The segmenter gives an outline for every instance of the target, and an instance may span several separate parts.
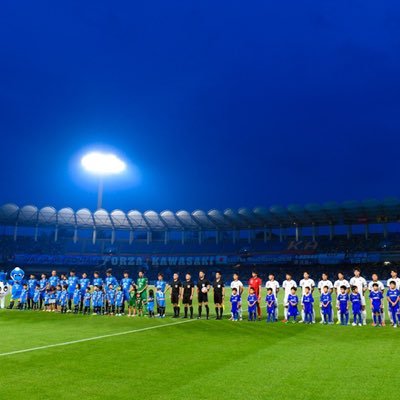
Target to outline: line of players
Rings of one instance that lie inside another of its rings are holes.
[[[353,277],[348,281],[344,278],[344,274],[339,271],[337,280],[333,283],[329,279],[326,273],[322,274],[322,278],[316,287],[315,281],[310,276],[308,272],[304,272],[303,278],[298,285],[292,278],[291,274],[286,274],[286,278],[282,285],[284,292],[284,323],[291,319],[296,320],[298,313],[298,306],[301,306],[301,322],[315,323],[315,317],[313,292],[317,288],[320,294],[320,307],[321,323],[334,323],[332,293],[335,292],[337,297],[336,302],[337,323],[347,325],[349,321],[349,304],[352,304],[353,318],[353,325],[366,325],[366,291],[369,291],[370,305],[373,317],[373,326],[385,325],[385,318],[384,299],[385,287],[379,279],[377,274],[373,274],[369,283],[361,275],[360,268],[355,268]],[[386,298],[388,306],[388,313],[391,323],[394,327],[398,326],[400,315],[400,280],[396,270],[391,270],[391,276],[387,281],[387,287]],[[261,280],[254,271],[249,282],[248,311],[250,320],[255,320],[257,313],[260,320],[262,311],[260,307],[261,295]],[[265,300],[267,304],[267,321],[278,321],[278,299],[277,295],[281,287],[275,279],[274,275],[270,274],[265,286],[267,293]],[[296,294],[298,286],[301,288],[301,301]],[[233,299],[232,312],[236,311],[235,299]],[[240,318],[240,309],[233,319]],[[231,287],[233,291],[238,286],[232,283]]]

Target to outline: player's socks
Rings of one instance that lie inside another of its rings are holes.
[[[223,310],[224,310],[222,306],[220,308],[220,319],[223,319]]]
[[[378,321],[379,325],[382,325],[382,318],[380,313],[378,316]]]
[[[285,306],[284,311],[284,316],[285,320],[288,320],[288,310]]]
[[[206,317],[208,320],[209,316],[209,306],[207,305],[205,305],[206,313]]]
[[[304,322],[308,322],[306,320],[306,316],[304,310],[302,310],[301,313],[301,320]]]
[[[12,299],[9,304],[9,307],[7,308],[12,309],[14,306],[14,302]]]
[[[377,320],[375,313],[373,315],[373,321],[376,326]]]
[[[219,319],[219,308],[217,307],[215,307],[216,317],[216,319]]]
[[[193,316],[193,306],[190,306],[190,317],[192,320]]]
[[[177,308],[177,317],[179,317],[180,313],[180,307],[179,306],[175,307]]]
[[[184,308],[184,318],[187,318],[188,316],[188,308],[186,305]]]
[[[364,324],[366,324],[367,315],[366,310],[364,310],[361,312],[362,322]]]
[[[201,318],[202,312],[202,306],[198,306],[198,317]]]

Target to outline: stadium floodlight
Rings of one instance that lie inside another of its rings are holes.
[[[85,155],[81,160],[81,164],[87,171],[99,176],[98,194],[97,205],[97,209],[102,208],[103,188],[103,177],[107,175],[113,175],[121,173],[126,170],[126,165],[124,161],[123,161],[114,154],[108,153],[92,152]]]

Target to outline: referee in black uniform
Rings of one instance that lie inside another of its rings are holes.
[[[214,283],[213,281],[214,300],[216,315],[216,319],[221,321],[223,312],[224,295],[225,293],[224,284],[222,280],[222,276],[220,271],[216,272]]]
[[[182,318],[188,318],[188,310],[190,307],[190,319],[193,319],[193,305],[194,286],[195,286],[191,278],[191,274],[187,273],[183,284],[182,295],[183,301],[182,301],[184,308],[184,317]]]
[[[171,302],[173,306],[174,314],[175,315],[171,318],[177,318],[179,317],[180,309],[179,303],[180,301],[182,284],[179,279],[179,275],[178,273],[174,273],[173,277],[173,281],[169,284],[169,288],[167,288],[171,290]]]
[[[198,302],[198,319],[201,319],[202,310],[202,306],[204,305],[206,310],[206,318],[209,319],[208,293],[208,292],[210,288],[210,284],[209,280],[205,278],[205,272],[203,271],[199,271],[199,279],[197,284]]]

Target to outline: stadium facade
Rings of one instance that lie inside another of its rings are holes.
[[[85,269],[110,266],[122,269],[147,267],[150,271],[207,268],[211,270],[230,268],[238,263],[249,268],[255,264],[260,269],[282,271],[286,268],[306,265],[321,269],[330,266],[350,267],[355,264],[363,264],[375,268],[389,262],[394,264],[400,261],[400,236],[399,232],[400,200],[396,198],[388,198],[384,200],[349,201],[342,203],[309,204],[303,207],[299,205],[263,207],[251,209],[228,210],[162,212],[132,210],[126,213],[120,210],[109,212],[103,209],[92,212],[86,208],[75,211],[70,208],[56,209],[52,207],[37,208],[31,205],[20,207],[14,204],[6,204],[0,207],[0,255],[3,266],[19,265],[29,270],[47,270],[56,266],[67,269],[71,267]]]

